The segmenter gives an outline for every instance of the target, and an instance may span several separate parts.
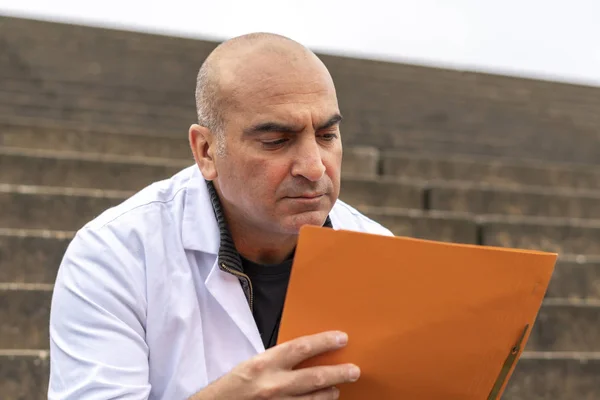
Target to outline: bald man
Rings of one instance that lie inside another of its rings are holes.
[[[354,364],[303,368],[295,367],[310,357],[344,347],[349,339],[344,332],[324,332],[276,345],[281,315],[300,227],[309,225],[387,235],[391,232],[339,200],[342,151],[340,127],[341,117],[333,81],[324,64],[308,49],[285,37],[264,33],[241,36],[223,43],[210,54],[199,70],[196,91],[198,122],[190,127],[188,137],[196,164],[165,180],[149,186],[118,206],[111,208],[79,230],[68,248],[59,269],[52,301],[50,328],[51,369],[48,399],[193,399],[336,399],[339,395],[338,385],[350,385],[360,377],[360,368]],[[362,273],[362,266],[349,266],[349,273]]]

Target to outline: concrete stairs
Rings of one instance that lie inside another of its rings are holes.
[[[344,119],[345,141],[347,145],[366,145],[445,155],[457,153],[582,162],[596,164],[600,161],[598,139],[600,89],[596,88],[367,60],[321,55],[334,78]],[[73,122],[84,128],[107,128],[117,122],[121,127],[165,134],[181,132],[194,120],[193,88],[199,64],[218,43],[214,42],[50,23],[0,16],[0,119],[31,117]]]
[[[596,399],[600,397],[600,203],[600,188],[593,178],[598,170],[567,165],[536,163],[517,164],[488,158],[423,156],[393,152],[380,152],[373,148],[345,148],[342,198],[388,226],[397,234],[455,242],[530,248],[561,252],[561,258],[529,342],[504,398],[512,400]],[[48,368],[48,315],[53,283],[61,257],[75,230],[107,208],[120,202],[136,190],[156,180],[166,178],[193,162],[184,137],[79,131],[75,129],[4,124],[0,133],[0,313],[0,391],[5,399],[41,399],[45,396]]]

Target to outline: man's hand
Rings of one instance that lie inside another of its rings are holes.
[[[300,363],[314,356],[344,347],[347,343],[347,334],[340,332],[325,332],[318,334],[301,337],[271,348],[249,360],[238,365],[229,373],[211,384],[193,396],[188,400],[272,400],[295,399],[316,400],[337,399],[340,394],[334,385],[356,381],[360,374],[359,368],[351,364],[346,364],[330,366],[322,366],[294,369]]]

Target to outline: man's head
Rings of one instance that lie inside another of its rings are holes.
[[[339,195],[342,152],[339,124],[341,118],[333,82],[325,66],[310,50],[287,38],[271,34],[250,34],[233,39],[218,46],[205,61],[199,72],[196,93],[199,124],[191,126],[189,134],[190,142],[197,163],[205,179],[213,181],[230,224],[237,224],[240,230],[259,235],[295,235],[303,224],[322,225]]]

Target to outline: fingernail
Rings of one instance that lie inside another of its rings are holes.
[[[350,381],[354,382],[354,381],[358,380],[359,377],[361,372],[359,368],[357,366],[353,366],[349,368],[348,374]]]
[[[338,333],[336,338],[339,345],[345,345],[348,341],[348,335],[344,333]]]

